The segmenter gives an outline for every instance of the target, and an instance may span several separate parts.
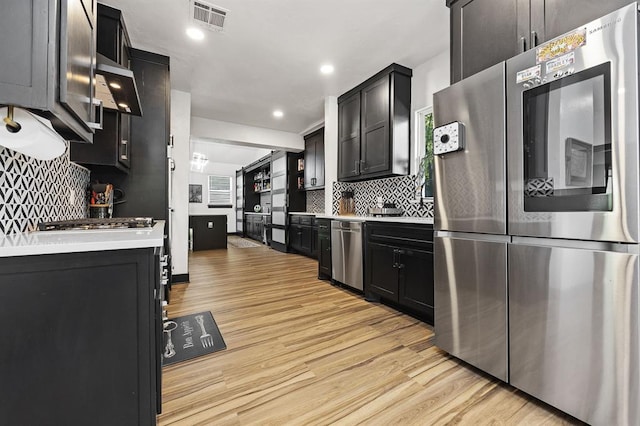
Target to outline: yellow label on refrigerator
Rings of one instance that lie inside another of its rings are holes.
[[[550,41],[537,48],[536,55],[537,63],[545,62],[562,55],[569,53],[586,44],[586,29],[583,28]]]

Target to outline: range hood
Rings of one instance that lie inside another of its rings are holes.
[[[137,88],[133,72],[108,58],[98,53],[97,56],[96,79],[96,98],[102,100],[104,108],[118,111],[125,114],[129,114],[138,116],[142,116],[142,111]]]

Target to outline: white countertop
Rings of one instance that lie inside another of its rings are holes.
[[[414,217],[398,216],[388,216],[384,217],[372,216],[356,216],[324,215],[319,215],[315,217],[318,219],[329,219],[333,220],[354,221],[367,221],[386,222],[401,223],[424,224],[433,224],[433,218]]]
[[[315,216],[319,216],[324,215],[324,213],[320,213],[302,212],[290,212],[287,214],[292,215],[298,215]]]
[[[0,236],[0,257],[6,257],[32,255],[114,250],[157,247],[164,246],[164,221],[156,221],[155,225],[151,228],[109,229],[83,230],[39,231]]]
[[[257,212],[259,213],[253,212],[246,212],[243,214],[248,215],[258,215],[267,216],[271,215],[271,213]]]

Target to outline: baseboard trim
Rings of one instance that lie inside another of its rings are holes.
[[[189,282],[189,273],[185,274],[172,275],[172,284],[176,284]]]
[[[286,245],[275,241],[271,241],[271,247],[276,250],[285,253],[287,253],[287,247]]]

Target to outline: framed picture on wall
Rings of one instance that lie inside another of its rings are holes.
[[[200,184],[189,184],[189,202],[192,203],[202,203],[202,185]]]

